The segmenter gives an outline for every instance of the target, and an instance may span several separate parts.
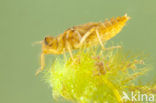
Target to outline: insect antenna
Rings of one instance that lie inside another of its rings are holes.
[[[44,42],[42,41],[36,41],[32,43],[32,46],[39,45],[37,44],[42,44]]]

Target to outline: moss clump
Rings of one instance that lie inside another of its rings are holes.
[[[83,103],[121,103],[123,102],[122,97],[122,91],[129,92],[133,89],[133,91],[135,90],[136,92],[141,90],[136,89],[138,86],[135,86],[136,81],[135,81],[137,77],[144,74],[149,68],[144,63],[144,56],[140,55],[141,56],[128,52],[123,52],[123,50],[119,49],[108,50],[103,50],[103,52],[96,52],[99,51],[95,48],[89,48],[91,49],[81,50],[80,51],[74,54],[74,60],[72,60],[69,56],[66,61],[61,59],[57,58],[55,62],[54,62],[49,70],[45,72],[46,76],[46,79],[51,86],[52,87],[52,91],[53,97],[57,99],[57,98],[62,97],[67,100],[74,102]],[[145,86],[140,86],[141,88]]]

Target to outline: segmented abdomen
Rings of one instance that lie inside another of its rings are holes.
[[[110,39],[118,34],[122,29],[125,25],[125,24],[129,19],[130,18],[126,15],[123,15],[125,16],[114,18],[109,19],[111,20],[107,20],[103,23],[101,23],[103,22],[99,23],[99,25],[95,27],[98,31],[99,33],[99,35],[102,41],[104,42]],[[86,40],[88,43],[93,44],[90,42],[94,42],[96,45],[96,42],[98,42],[97,34],[95,30]]]

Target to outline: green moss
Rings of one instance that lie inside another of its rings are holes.
[[[47,82],[48,81],[52,88],[52,93],[54,98],[56,99],[60,97],[62,97],[67,100],[74,102],[89,103],[101,103],[105,102],[110,103],[119,103],[123,102],[121,96],[122,98],[122,92],[125,91],[131,91],[129,90],[133,88],[133,89],[139,91],[134,87],[136,86],[131,84],[135,84],[135,81],[137,77],[144,74],[149,68],[144,63],[144,57],[142,54],[141,56],[128,52],[124,52],[123,50],[119,50],[115,49],[101,52],[98,52],[97,48],[89,48],[91,49],[84,50],[80,50],[74,54],[74,60],[73,60],[69,57],[68,56],[67,61],[58,58],[53,64],[50,69],[49,71],[45,72],[46,78]]]

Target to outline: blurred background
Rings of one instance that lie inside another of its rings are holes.
[[[116,43],[121,43],[122,41],[124,47],[133,50],[142,51],[150,55],[150,64],[153,65],[153,69],[145,76],[147,81],[152,81],[156,72],[156,33],[155,29],[156,23],[156,6],[155,8],[156,0],[0,0],[0,103],[60,103],[64,101],[59,102],[54,100],[51,95],[51,88],[43,80],[40,76],[36,77],[35,74],[36,70],[40,67],[39,61],[39,57],[41,50],[40,45],[31,46],[33,42],[43,40],[45,36],[50,35],[55,36],[62,32],[66,29],[75,25],[81,24],[89,22],[99,21],[103,21],[107,18],[122,16],[126,13],[131,17],[124,29],[112,40]],[[54,55],[49,58],[54,58]],[[46,61],[47,64],[50,61]],[[50,56],[46,56],[47,58]]]

